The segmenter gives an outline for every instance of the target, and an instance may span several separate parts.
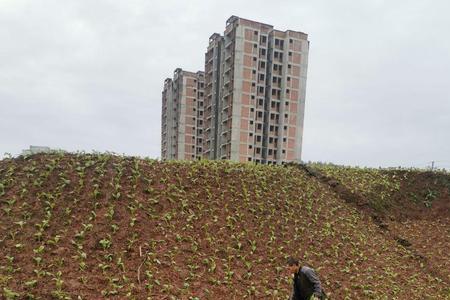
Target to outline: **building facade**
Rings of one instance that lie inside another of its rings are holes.
[[[227,21],[224,36],[216,33],[211,36],[205,58],[205,119],[204,157],[211,159],[228,159],[241,162],[248,161],[266,164],[276,164],[301,160],[304,115],[309,42],[305,33],[290,30],[280,31],[275,29],[270,25],[232,16]]]
[[[186,71],[179,68],[174,71],[173,79],[167,78],[164,82],[164,86],[162,94],[162,106],[161,149],[161,155],[162,159],[194,160],[199,159],[203,156],[203,132],[204,80],[204,72],[200,71],[195,73]]]
[[[275,29],[270,25],[233,16],[227,20],[224,35],[214,33],[209,39],[209,43],[205,56],[205,72],[190,73],[176,69],[174,79],[166,79],[163,94],[162,157],[169,159],[226,159],[235,161],[268,164],[276,164],[301,161],[306,85],[309,45],[307,34],[294,30],[280,31]]]

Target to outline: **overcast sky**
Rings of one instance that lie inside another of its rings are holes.
[[[161,94],[164,78],[171,77],[176,67],[193,71],[202,70],[209,36],[215,32],[223,33],[227,17],[234,15],[270,24],[281,30],[291,29],[308,33],[310,42],[303,151],[303,160],[335,162],[341,164],[375,166],[425,166],[434,160],[437,166],[450,168],[450,40],[448,31],[450,27],[450,2],[445,0],[345,1],[302,0],[252,1],[233,0],[219,1],[129,0],[125,1],[43,0],[0,0],[0,152],[18,153],[30,145],[43,145],[67,150],[104,151],[154,157],[160,157],[160,130]]]

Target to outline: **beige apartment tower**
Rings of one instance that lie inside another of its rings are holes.
[[[167,78],[164,82],[164,86],[162,94],[162,104],[161,155],[162,159],[193,160],[202,158],[203,152],[203,117],[204,77],[204,73],[200,71],[195,73],[186,71],[178,68],[174,71],[173,79]]]
[[[209,39],[209,43],[205,56],[205,72],[190,73],[179,69],[175,70],[174,79],[166,79],[163,94],[162,131],[162,159],[224,159],[242,162],[252,162],[266,164],[278,164],[301,161],[309,43],[307,34],[294,30],[280,31],[275,29],[270,25],[232,16],[227,20],[224,35],[214,33]]]
[[[266,164],[279,164],[292,161],[301,162],[302,143],[309,42],[305,33],[290,30],[284,31],[276,30],[270,25],[232,16],[226,21],[226,28],[223,36],[216,33],[211,36],[205,58],[205,96],[204,159],[227,159],[243,162],[249,161]]]

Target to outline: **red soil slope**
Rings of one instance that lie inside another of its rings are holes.
[[[0,296],[12,299],[97,299],[101,298],[132,299],[286,299],[290,289],[290,276],[283,271],[286,256],[295,255],[315,267],[332,299],[445,299],[448,295],[448,285],[439,273],[431,273],[414,251],[399,244],[368,216],[340,198],[332,188],[294,167],[258,166],[225,162],[163,162],[105,155],[71,154],[50,154],[0,161]]]

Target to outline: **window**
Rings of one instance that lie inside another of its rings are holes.
[[[288,114],[286,112],[285,117],[286,118],[288,118]]]
[[[257,48],[257,44],[253,44],[253,47],[256,48]]]
[[[264,100],[263,99],[259,99],[259,105],[262,106],[263,106],[263,102]]]
[[[252,149],[252,145],[248,145],[250,146],[247,148]]]
[[[254,31],[254,34],[257,35],[258,35],[258,31]]]
[[[274,126],[272,125],[270,125],[269,130],[271,132],[275,131],[274,130]]]
[[[263,56],[267,55],[266,54],[266,49],[260,49],[260,54]]]
[[[269,143],[273,143],[273,138],[271,137],[269,137]]]
[[[259,80],[263,81],[264,79],[264,74],[259,74]]]
[[[251,95],[251,99],[255,99],[255,96],[253,95]]]
[[[254,121],[253,123],[253,120],[250,120],[249,123],[251,125],[253,125]]]
[[[260,130],[262,129],[262,124],[258,123],[257,125],[257,129]]]
[[[263,43],[266,43],[267,39],[267,37],[265,36],[261,36],[260,40],[262,44]]]
[[[291,64],[288,64],[288,69],[291,69]]]
[[[257,61],[257,58],[255,57],[253,57],[253,61]]]
[[[256,136],[256,140],[257,142],[261,142],[262,139],[261,136],[257,135],[259,136]]]
[[[290,77],[288,75],[287,80],[288,81],[290,81]]]
[[[255,87],[256,86],[255,82],[252,82],[252,87]]]
[[[253,133],[249,133],[249,136],[252,137],[253,135]]]
[[[280,42],[280,40],[279,39],[275,39],[275,45],[278,46],[279,46]]]
[[[289,56],[292,56],[292,52],[290,50],[288,53]]]
[[[250,109],[251,112],[254,112],[254,108],[252,106]]]
[[[293,39],[289,39],[289,43],[292,44],[293,43]]]
[[[256,153],[259,154],[261,153],[261,148],[257,147],[256,149]]]
[[[260,86],[259,89],[259,93],[262,94],[264,93],[264,87]]]
[[[252,74],[256,74],[256,70],[252,70]]]
[[[257,111],[259,112],[257,114],[258,118],[262,118],[263,114],[261,111]]]
[[[265,62],[261,62],[260,64],[261,68],[265,68]]]
[[[289,94],[290,92],[290,90],[288,89],[286,89],[286,93]]]
[[[283,139],[283,142],[286,142],[287,140],[287,138],[285,136]]]
[[[272,149],[268,149],[268,154],[271,155],[272,155]]]
[[[248,161],[252,161],[252,158],[250,157],[248,157]]]
[[[284,129],[285,130],[287,130],[287,126],[285,124]]]

